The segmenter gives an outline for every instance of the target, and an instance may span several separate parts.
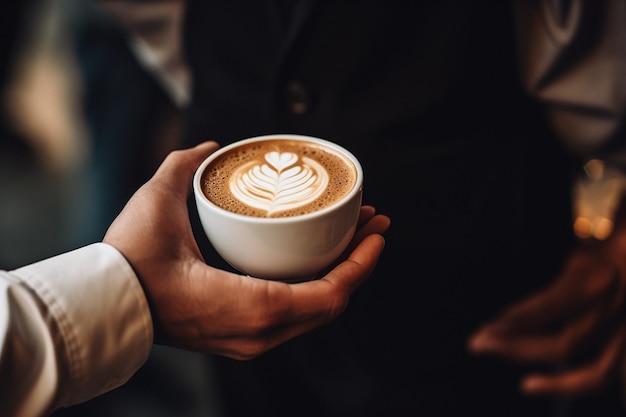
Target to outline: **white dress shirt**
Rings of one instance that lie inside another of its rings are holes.
[[[25,417],[45,415],[58,408],[82,402],[111,390],[125,383],[147,360],[153,341],[153,328],[147,301],[140,284],[130,265],[116,249],[104,243],[97,243],[11,271],[0,271],[0,416]]]

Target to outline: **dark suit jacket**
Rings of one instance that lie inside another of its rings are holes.
[[[373,276],[354,295],[348,310],[337,321],[246,363],[217,358],[217,369],[228,416],[528,416],[552,415],[552,402],[519,397],[517,386],[522,369],[490,359],[478,359],[465,353],[466,338],[474,329],[509,303],[548,282],[556,273],[572,241],[570,193],[573,160],[547,126],[536,103],[523,91],[518,66],[514,22],[508,1],[292,1],[256,2],[226,0],[222,1],[194,1],[189,4],[185,47],[194,78],[192,102],[187,121],[187,145],[210,139],[226,143],[250,136],[279,132],[314,135],[333,140],[353,151],[362,162],[365,174],[365,201],[392,218],[386,249]],[[220,262],[196,229],[209,263]]]

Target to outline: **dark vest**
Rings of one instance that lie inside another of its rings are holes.
[[[555,273],[571,241],[570,192],[571,160],[545,124],[537,105],[524,94],[519,82],[512,12],[507,1],[303,1],[283,2],[220,0],[190,2],[186,32],[186,50],[194,77],[192,103],[187,122],[187,145],[210,139],[226,144],[245,137],[278,132],[314,135],[341,143],[362,160],[365,174],[364,201],[392,218],[386,249],[373,276],[354,295],[348,310],[336,321],[245,364],[217,358],[220,383],[225,390],[225,408],[237,416],[350,416],[479,415],[483,416],[548,415],[551,410],[543,401],[527,401],[517,396],[519,369],[466,355],[465,341],[470,332],[509,303],[546,283]],[[209,263],[219,263],[199,231],[198,238]]]

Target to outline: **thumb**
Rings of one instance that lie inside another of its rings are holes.
[[[167,156],[154,175],[151,181],[171,190],[176,190],[180,191],[185,190],[189,193],[189,185],[193,178],[195,172],[203,160],[220,147],[215,141],[208,141],[200,144],[192,148],[173,151]]]

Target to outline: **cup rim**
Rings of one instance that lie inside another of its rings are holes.
[[[304,219],[312,219],[323,216],[332,211],[350,202],[354,197],[362,191],[363,185],[363,170],[361,164],[354,154],[339,144],[317,137],[299,134],[283,133],[256,136],[238,140],[220,148],[203,160],[194,173],[193,182],[193,189],[196,201],[206,207],[219,213],[224,216],[255,223],[287,223],[301,221]],[[314,142],[334,149],[345,155],[354,165],[356,172],[356,180],[352,189],[346,194],[344,198],[320,210],[313,212],[304,214],[285,217],[263,217],[251,216],[232,212],[222,208],[211,202],[202,191],[201,182],[202,175],[207,166],[214,160],[221,155],[239,146],[251,143],[267,140],[269,139],[276,140],[292,140]]]

